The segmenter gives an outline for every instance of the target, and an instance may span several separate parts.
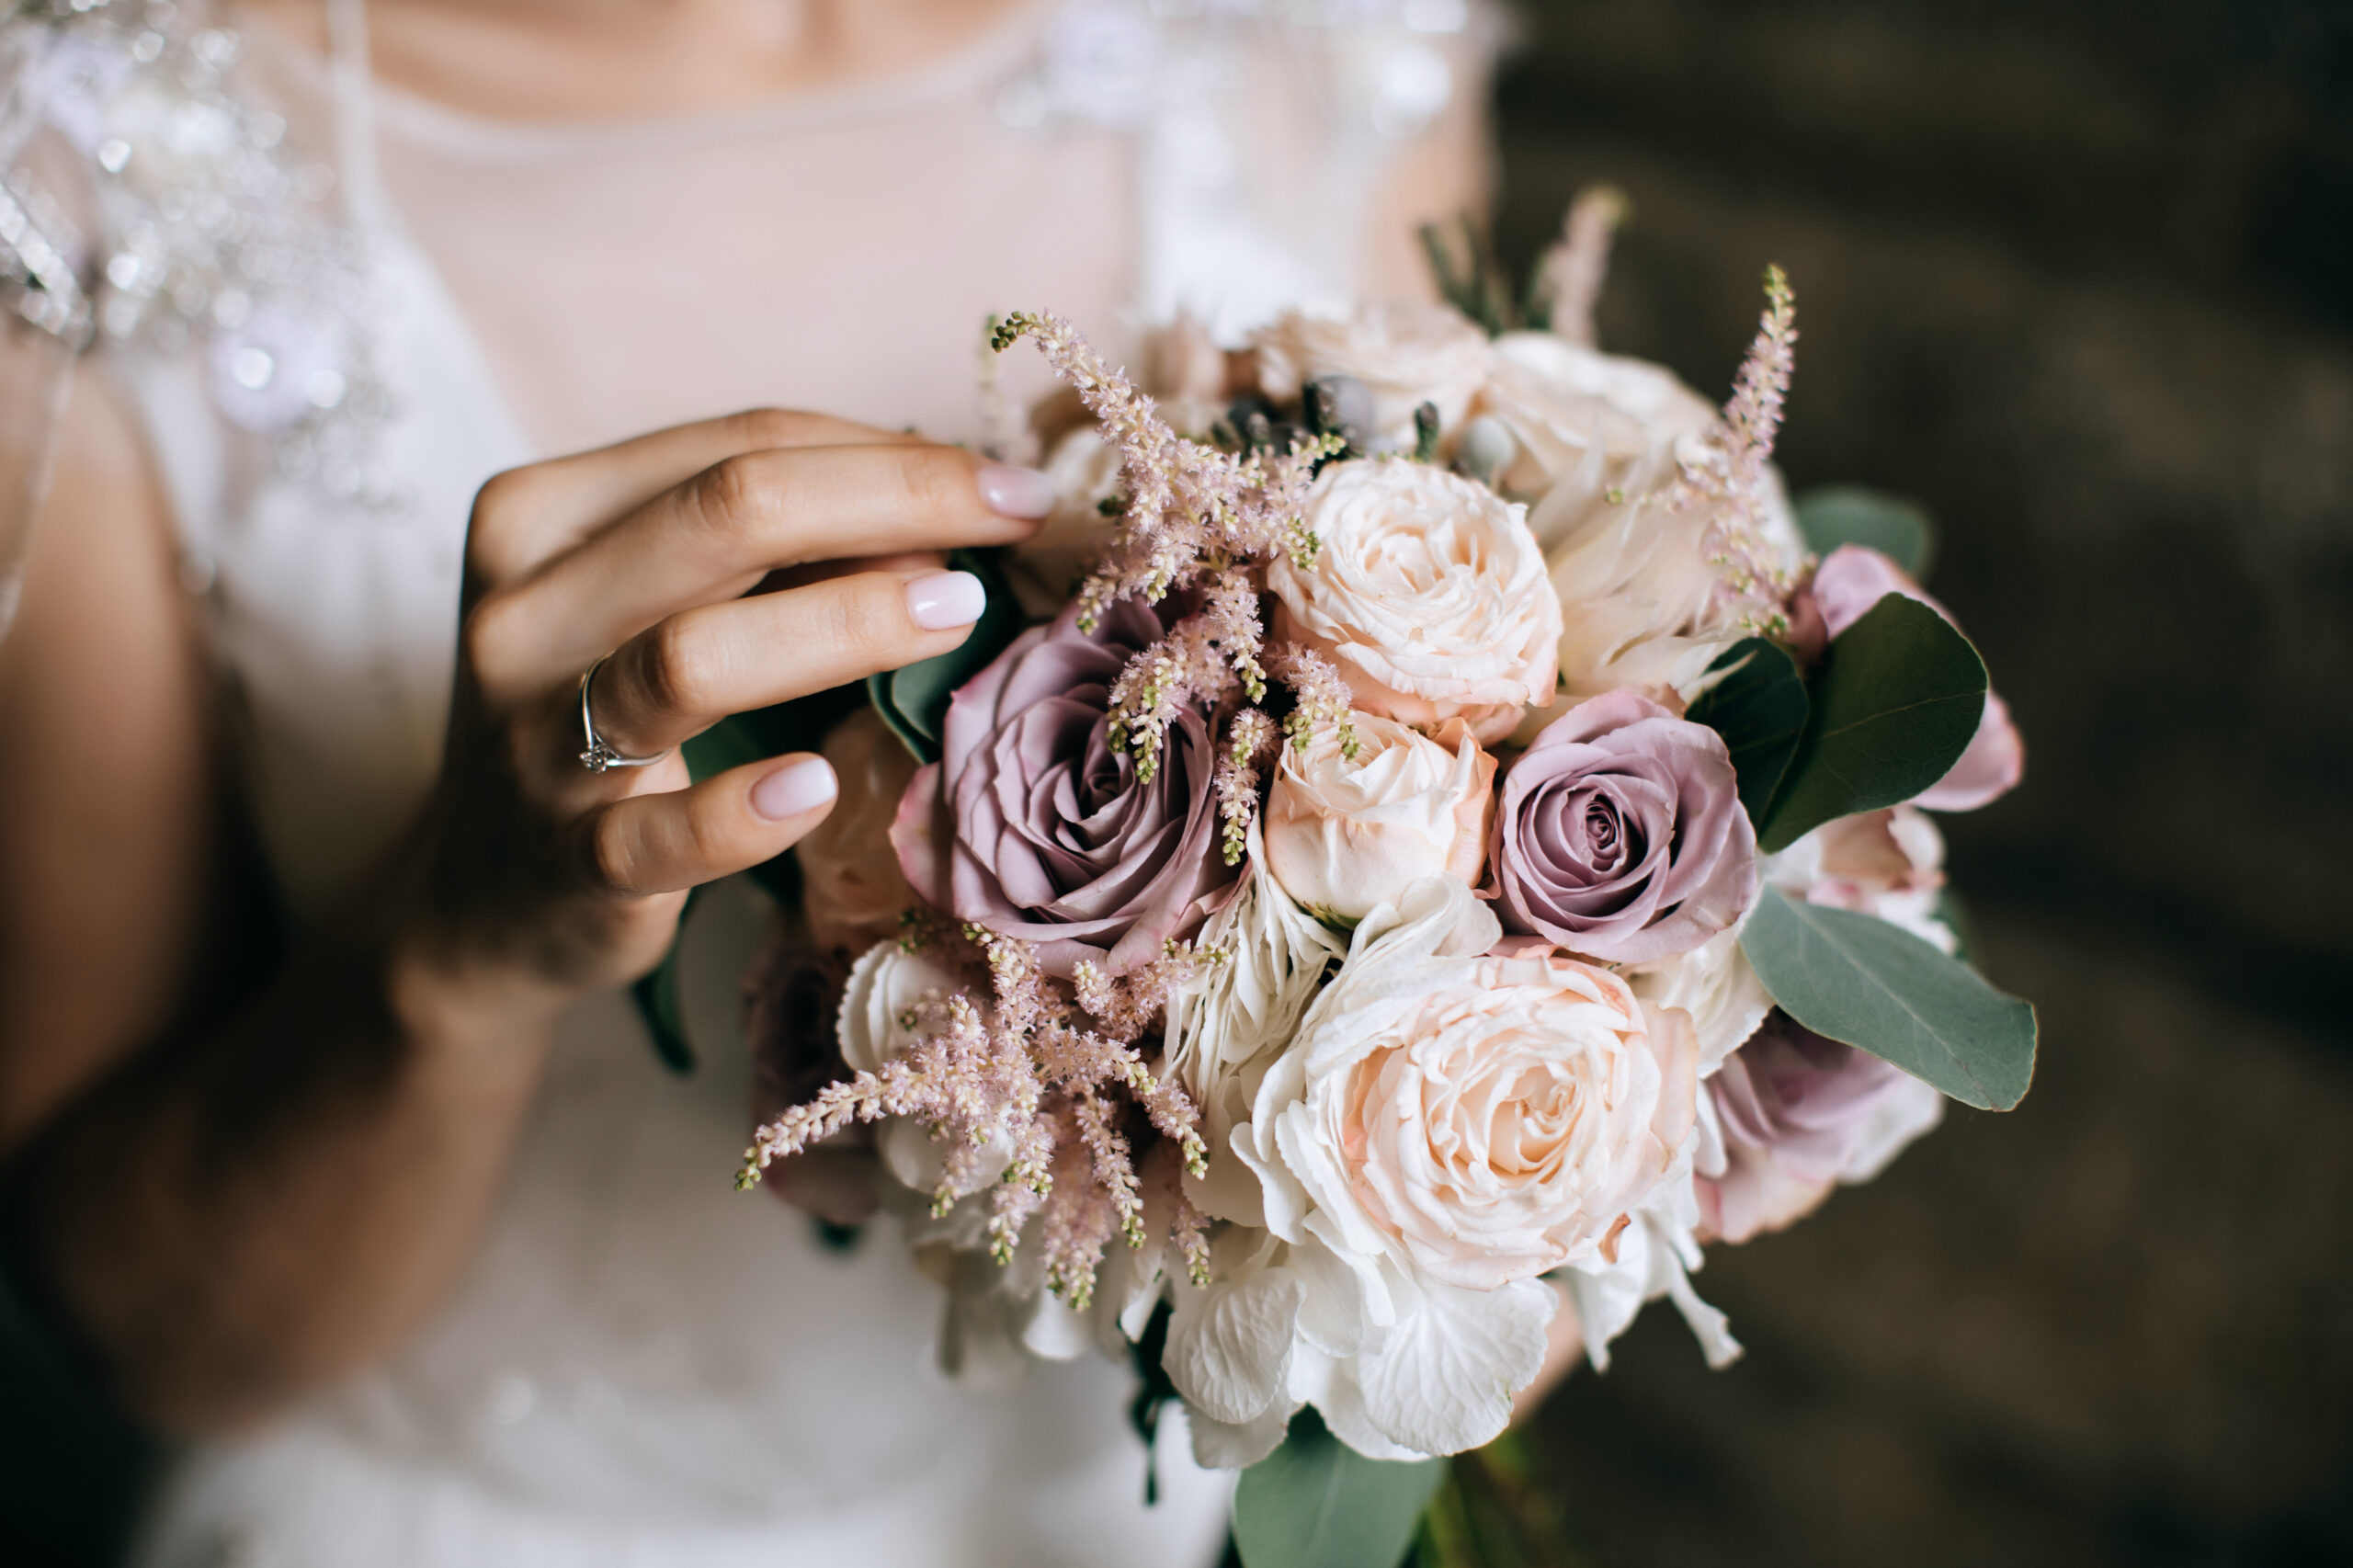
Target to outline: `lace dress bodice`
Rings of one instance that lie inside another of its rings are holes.
[[[365,83],[363,56],[325,62],[262,30],[213,34],[153,0],[107,0],[14,28],[10,199],[37,207],[28,122],[91,166],[97,199],[37,215],[80,235],[78,303],[33,278],[0,210],[21,313],[97,342],[151,456],[237,707],[243,770],[272,866],[299,920],[347,891],[416,807],[437,767],[470,497],[490,473],[540,457],[751,404],[805,405],[954,439],[977,435],[974,380],[986,316],[1014,307],[1060,311],[1120,357],[1141,325],[1182,305],[1232,335],[1286,301],[1403,283],[1358,270],[1389,172],[1479,90],[1476,17],[1447,4],[1361,5],[1318,25],[1273,20],[1274,6],[1097,3],[1029,9],[953,54],[889,81],[665,120],[551,127],[485,121]],[[1218,1550],[1227,1488],[1163,1433],[1158,1506],[1142,1506],[1145,1453],[1124,1425],[1129,1373],[1094,1359],[1043,1366],[1011,1389],[952,1386],[931,1365],[940,1297],[879,1224],[847,1251],[825,1246],[800,1215],[731,1187],[749,1108],[738,994],[768,919],[755,892],[728,885],[698,904],[683,949],[688,1020],[704,1060],[685,1078],[663,1072],[623,996],[592,998],[569,1018],[486,1245],[453,1301],[399,1357],[254,1438],[199,1448],[176,1467],[142,1548],[153,1564],[861,1563],[1205,1563]],[[222,191],[223,248],[140,294],[137,242],[187,247]],[[210,50],[234,111],[206,132],[159,72]],[[340,226],[303,229],[307,184],[328,187]],[[265,173],[223,174],[222,145],[268,153]],[[285,255],[237,271],[259,233]],[[143,120],[122,106],[153,88]]]

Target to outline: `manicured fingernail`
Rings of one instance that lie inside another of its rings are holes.
[[[1044,518],[1052,509],[1054,499],[1053,483],[1045,473],[1033,470],[990,463],[979,469],[977,478],[978,489],[985,505],[999,515],[1020,519]]]
[[[914,579],[905,587],[908,614],[917,627],[928,631],[941,631],[971,625],[979,619],[986,605],[985,588],[975,575],[963,572],[938,572]]]
[[[760,816],[772,821],[784,820],[821,807],[835,799],[838,787],[834,768],[821,757],[804,757],[775,770],[754,784],[749,796],[752,807]]]

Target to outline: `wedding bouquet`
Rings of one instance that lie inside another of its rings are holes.
[[[1251,1563],[1394,1561],[1435,1482],[1427,1461],[1495,1438],[1567,1299],[1596,1365],[1647,1300],[1671,1297],[1719,1366],[1739,1347],[1690,1283],[1704,1246],[1785,1226],[1841,1182],[1867,1180],[1955,1099],[1996,1109],[2018,1103],[2032,1070],[2034,1016],[1966,966],[1931,812],[1984,805],[2020,777],[2021,744],[1971,644],[1917,585],[1928,536],[1901,504],[1847,490],[1790,505],[1769,460],[1792,368],[1793,299],[1775,270],[1755,344],[1721,412],[1657,367],[1597,352],[1589,323],[1609,229],[1604,203],[1582,200],[1523,301],[1435,244],[1451,304],[1288,315],[1231,351],[1180,324],[1161,340],[1151,396],[1051,314],[996,323],[993,348],[1032,342],[1077,397],[1042,407],[1032,429],[1062,501],[1039,540],[1002,561],[961,560],[991,582],[991,613],[958,653],[884,677],[823,744],[843,776],[842,806],[798,851],[801,927],[757,978],[753,1020],[771,1070],[745,1184],[787,1155],[818,1163],[863,1123],[916,1255],[948,1290],[942,1363],[969,1376],[1100,1349],[1137,1358],[1143,1423],[1176,1399],[1202,1462],[1245,1468],[1236,1529]]]

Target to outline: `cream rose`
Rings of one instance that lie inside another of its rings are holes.
[[[1677,478],[1676,443],[1711,426],[1717,410],[1663,368],[1641,360],[1608,356],[1542,333],[1512,333],[1495,340],[1490,377],[1473,406],[1476,412],[1497,420],[1513,438],[1509,459],[1496,475],[1497,487],[1512,497],[1558,496],[1548,511],[1549,525],[1566,530],[1597,507],[1615,505],[1608,497],[1645,494]]]
[[[841,783],[836,808],[796,846],[812,937],[820,948],[856,952],[897,932],[900,915],[919,902],[902,872],[888,834],[915,766],[914,758],[871,709],[862,707],[830,733],[821,749]]]
[[[1460,423],[1488,374],[1491,351],[1484,333],[1452,308],[1421,302],[1362,305],[1343,312],[1296,311],[1279,318],[1254,337],[1262,391],[1279,404],[1299,401],[1306,381],[1341,375],[1360,382],[1372,395],[1375,439],[1394,449],[1413,445],[1415,409],[1425,401],[1435,404],[1445,428]]]
[[[1209,932],[1235,944],[1236,985],[1211,984],[1195,1004],[1171,1008],[1172,1063],[1211,1112],[1215,1133],[1208,1183],[1187,1185],[1210,1211],[1240,1223],[1218,1228],[1207,1288],[1176,1278],[1165,1366],[1192,1407],[1196,1454],[1227,1468],[1255,1462],[1279,1442],[1290,1414],[1312,1403],[1340,1439],[1368,1457],[1391,1460],[1461,1451],[1492,1439],[1508,1422],[1511,1394],[1536,1376],[1557,1298],[1552,1287],[1532,1278],[1473,1290],[1425,1273],[1393,1237],[1325,1209],[1296,1169],[1318,1168],[1292,1120],[1306,1108],[1308,1042],[1347,1028],[1347,1017],[1333,1018],[1314,983],[1336,949],[1327,932],[1302,915],[1271,878],[1254,875],[1236,902],[1234,917]],[[1376,983],[1410,994],[1438,967],[1472,961],[1501,936],[1495,918],[1461,881],[1443,875],[1418,881],[1359,923],[1336,984],[1361,1006]]]
[[[1311,910],[1354,921],[1422,877],[1445,873],[1475,887],[1480,880],[1493,812],[1495,762],[1457,721],[1433,738],[1376,715],[1355,714],[1351,721],[1357,755],[1346,756],[1336,726],[1318,731],[1304,749],[1285,746],[1265,812],[1266,866],[1293,901]]]
[[[1776,603],[1762,584],[1739,592],[1740,573],[1720,562],[1719,527],[1753,527],[1761,564],[1789,574],[1801,562],[1804,551],[1778,474],[1767,470],[1753,518],[1733,518],[1730,501],[1683,496],[1675,482],[1680,468],[1668,470],[1650,489],[1605,487],[1597,496],[1576,483],[1561,483],[1530,506],[1529,528],[1543,543],[1548,569],[1562,608],[1563,632],[1558,658],[1563,706],[1609,690],[1630,688],[1662,700],[1693,696],[1715,657],[1751,631],[1754,618]],[[1686,436],[1676,443],[1683,460],[1706,457],[1696,437]]]
[[[1483,743],[1511,733],[1526,706],[1552,699],[1562,608],[1546,580],[1545,565],[1520,508],[1472,482],[1411,460],[1358,460],[1327,466],[1309,494],[1306,519],[1322,544],[1314,562],[1304,569],[1279,558],[1268,568],[1267,585],[1278,600],[1273,632],[1331,658],[1349,686],[1357,708],[1409,724],[1430,727],[1459,717]]]
[[[1493,1290],[1561,1266],[1607,1256],[1627,1218],[1674,1169],[1695,1117],[1697,1047],[1688,1017],[1671,1009],[1649,1017],[1620,977],[1546,948],[1454,957],[1381,948],[1381,931],[1368,918],[1347,961],[1303,1020],[1291,1050],[1262,1085],[1253,1121],[1274,1130],[1277,1149],[1338,1251],[1396,1257],[1422,1275],[1465,1290]],[[1449,879],[1432,879],[1409,893],[1404,907],[1471,898]]]

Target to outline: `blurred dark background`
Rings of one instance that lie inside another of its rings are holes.
[[[1803,334],[1781,460],[1794,486],[1857,481],[1920,497],[1942,525],[1933,585],[1978,642],[2029,741],[2026,786],[1984,813],[1947,819],[1954,877],[1972,901],[1992,976],[2041,1005],[2043,1050],[2034,1093],[2007,1117],[1957,1109],[1944,1131],[1790,1233],[1714,1253],[1699,1281],[1750,1348],[1735,1369],[1711,1375],[1673,1311],[1654,1305],[1604,1377],[1581,1371],[1544,1414],[1535,1449],[1572,1541],[1593,1568],[1682,1564],[2353,1564],[2353,6],[2279,0],[1532,0],[1501,92],[1506,255],[1532,256],[1579,186],[1607,179],[1633,199],[1599,316],[1604,347],[1658,359],[1720,396],[1753,329],[1764,262],[1789,269]]]

